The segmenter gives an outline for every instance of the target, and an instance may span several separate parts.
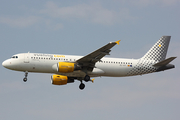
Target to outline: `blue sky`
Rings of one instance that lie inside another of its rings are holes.
[[[0,61],[2,62],[10,57],[14,54],[27,52],[50,53],[76,55],[85,55],[95,50],[111,41],[116,41],[121,39],[120,45],[116,46],[112,49],[110,57],[135,58],[142,57],[161,36],[168,35],[172,36],[168,52],[167,57],[175,56],[180,57],[180,43],[179,39],[180,29],[180,15],[179,0],[125,0],[94,0],[60,1],[56,0],[52,1],[37,1],[33,0],[29,1],[18,0],[14,1],[10,0],[9,1],[1,0],[0,9]],[[107,120],[111,119],[136,120],[161,120],[180,119],[179,113],[180,109],[179,66],[180,62],[178,57],[172,63],[176,65],[175,69],[165,71],[141,76],[115,78],[107,77],[96,78],[94,83],[86,83],[86,88],[82,91],[78,89],[79,82],[62,86],[57,86],[51,85],[50,74],[45,74],[29,73],[27,83],[22,82],[25,73],[21,72],[11,71],[0,66],[1,75],[0,84],[0,119],[7,120],[17,120],[21,119],[32,120],[37,120],[41,119],[46,120],[52,119],[56,120],[63,119],[75,119],[73,120],[85,119],[89,120],[96,119],[102,119]]]

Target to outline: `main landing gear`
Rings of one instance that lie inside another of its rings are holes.
[[[27,81],[28,71],[25,71],[25,78],[24,76],[23,80],[25,83]]]
[[[79,84],[79,89],[83,90],[85,88],[85,84],[81,82],[80,86]]]
[[[85,83],[86,82],[90,81],[90,76],[86,75],[84,78]]]
[[[93,83],[94,79],[91,80],[89,75],[86,75],[84,78],[84,79],[85,82],[92,81]],[[82,80],[79,81],[81,81],[80,86],[79,84],[79,89],[83,90],[85,88],[85,84],[83,82],[82,84]]]

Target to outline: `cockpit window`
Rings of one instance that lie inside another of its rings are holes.
[[[18,56],[13,56],[10,58],[18,58]]]

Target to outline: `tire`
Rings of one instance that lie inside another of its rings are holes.
[[[90,76],[86,75],[84,78],[84,82],[85,80],[86,82],[90,81]]]
[[[27,80],[27,78],[24,78],[23,81],[26,82]]]
[[[79,89],[83,90],[85,88],[85,84],[81,83],[79,86]]]

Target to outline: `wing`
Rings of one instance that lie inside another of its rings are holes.
[[[109,54],[111,50],[110,49],[117,44],[119,45],[120,40],[119,40],[115,42],[111,42],[95,51],[77,60],[76,62],[84,68],[84,70],[92,71],[95,66],[95,63],[102,60],[100,59],[102,58],[106,55],[110,55]]]

